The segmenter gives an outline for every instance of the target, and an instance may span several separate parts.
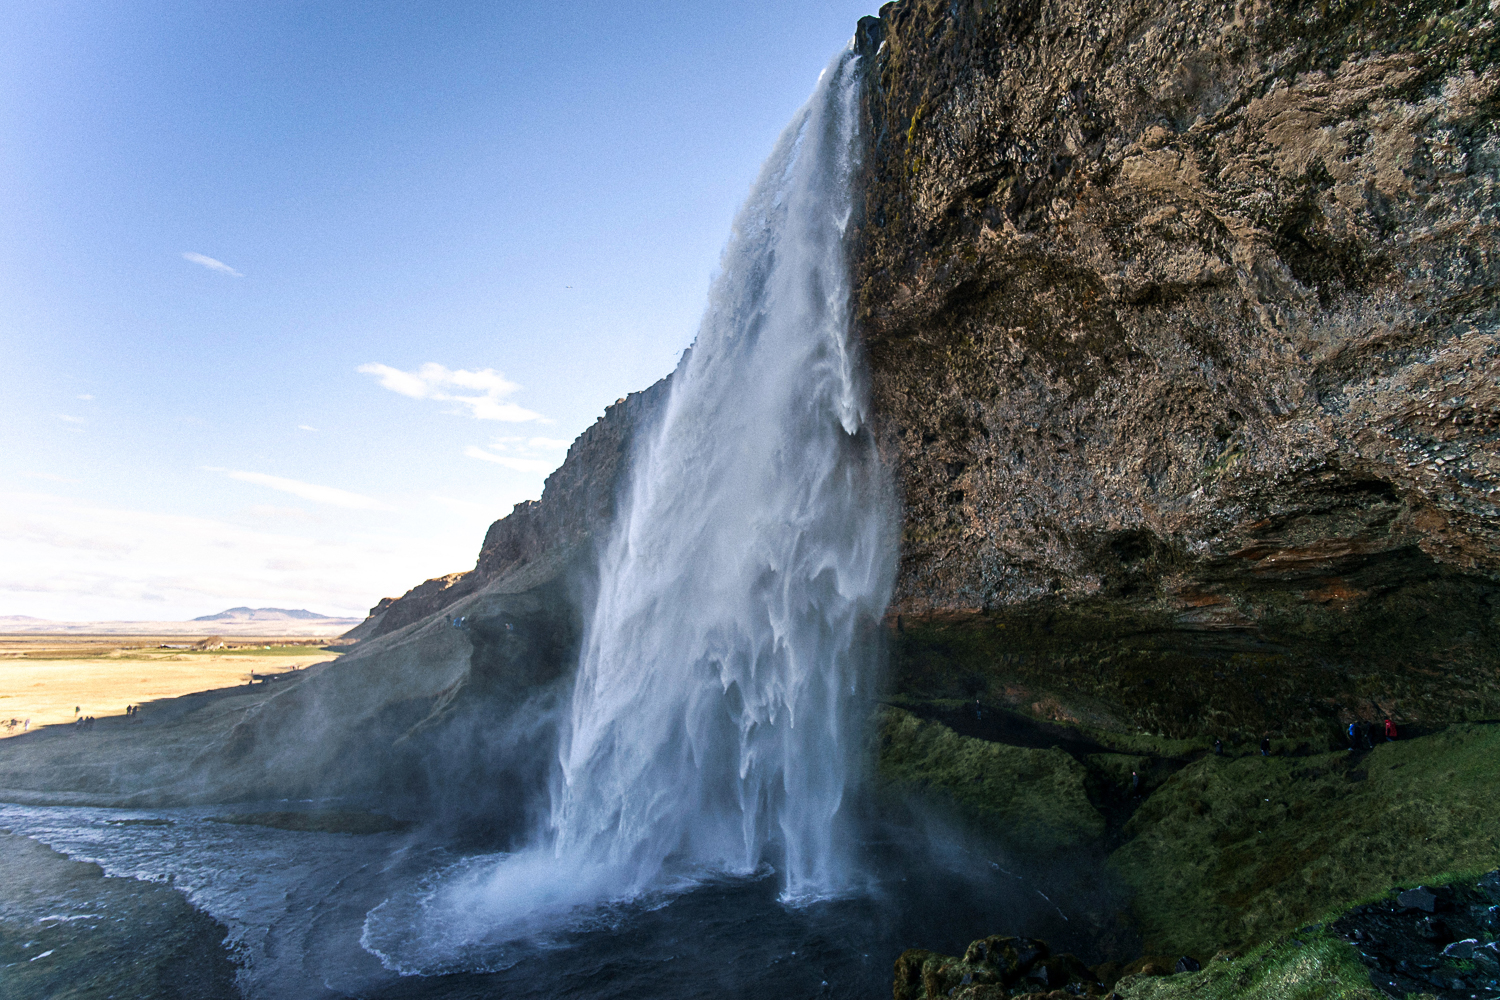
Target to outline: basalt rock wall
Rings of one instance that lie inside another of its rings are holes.
[[[1500,344],[1497,329],[1500,38],[1489,2],[1029,0],[903,0],[862,21],[856,43],[865,54],[864,152],[853,270],[879,432],[905,498],[904,546],[892,617],[897,688],[914,698],[1003,700],[1041,714],[1180,735],[1336,732],[1345,722],[1393,713],[1410,722],[1499,716]]]

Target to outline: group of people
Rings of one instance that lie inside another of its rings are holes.
[[[1398,737],[1398,730],[1393,720],[1387,717],[1380,723],[1372,723],[1367,727],[1362,726],[1357,722],[1350,722],[1346,731],[1350,750],[1358,750],[1362,745],[1366,749],[1372,749],[1375,743],[1383,737],[1385,742],[1395,742]],[[1260,746],[1261,756],[1271,756],[1271,739],[1267,736],[1262,739]],[[1217,756],[1224,756],[1224,746],[1222,740],[1216,739],[1213,745],[1213,753]]]
[[[12,718],[5,722],[7,729],[13,732],[16,727],[21,727],[23,732],[29,731],[29,718],[23,719]]]
[[[1368,727],[1362,727],[1356,722],[1351,722],[1348,727],[1347,734],[1350,750],[1359,749],[1362,739],[1364,748],[1373,748],[1374,743],[1378,741],[1383,733],[1385,742],[1394,742],[1397,738],[1397,728],[1391,718],[1385,718],[1382,724],[1371,723]]]
[[[88,729],[93,727],[97,720],[92,716],[85,716],[81,714],[81,706],[75,706],[75,720],[73,724],[76,729]],[[127,705],[125,711],[126,717],[132,717],[138,714],[140,707],[139,705]]]

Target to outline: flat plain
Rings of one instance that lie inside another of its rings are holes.
[[[232,638],[217,648],[191,648],[196,645],[217,645],[210,636],[0,635],[0,739],[42,726],[73,722],[77,717],[123,715],[127,706],[211,689],[247,685],[257,678],[291,671],[336,658],[340,654],[323,649],[321,640],[280,637]]]

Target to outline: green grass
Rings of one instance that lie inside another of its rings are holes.
[[[1047,851],[1080,846],[1103,836],[1105,821],[1091,804],[1085,791],[1088,771],[1062,750],[1020,748],[959,735],[940,723],[922,720],[900,708],[885,707],[878,714],[879,770],[881,777],[900,786],[945,797],[975,823],[1017,850]]]
[[[1372,987],[1367,972],[1351,946],[1325,934],[1304,939],[1302,948],[1287,939],[1236,960],[1210,962],[1199,972],[1160,977],[1128,977],[1116,984],[1115,989],[1125,1000],[1325,1000],[1384,1000],[1384,995]]]
[[[1063,727],[1116,753],[1134,756],[1183,757],[1211,749],[1211,741],[1200,739],[1176,739],[1148,733],[1124,732],[1099,728],[1076,722],[1055,719],[1026,710],[1024,706],[1007,706],[1008,709],[1022,715],[1038,718],[1042,722]],[[898,693],[886,699],[890,705],[915,709],[926,708],[949,712],[972,709],[973,698],[953,698],[947,697],[925,698]],[[1250,747],[1242,747],[1240,752],[1250,752]]]
[[[1249,948],[1361,901],[1380,897],[1393,886],[1482,872],[1500,865],[1500,726],[1458,725],[1432,736],[1380,746],[1356,762],[1343,752],[1296,758],[1202,758],[1176,773],[1142,805],[1125,829],[1132,839],[1111,856],[1110,865],[1136,892],[1135,911],[1146,937],[1148,953],[1212,954],[1222,948]]]

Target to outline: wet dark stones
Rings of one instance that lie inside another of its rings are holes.
[[[1433,888],[1418,886],[1373,903],[1356,906],[1330,926],[1333,933],[1354,945],[1368,969],[1371,983],[1387,995],[1400,1000],[1411,994],[1431,995],[1441,1000],[1467,1000],[1476,993],[1500,990],[1500,903],[1494,902],[1494,887],[1500,884],[1500,871],[1488,873],[1477,885],[1462,884]]]

